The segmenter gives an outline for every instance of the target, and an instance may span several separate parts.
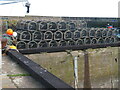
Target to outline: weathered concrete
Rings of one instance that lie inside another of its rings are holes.
[[[91,49],[87,50],[89,55],[89,63],[91,84],[92,88],[113,88],[111,87],[117,88],[118,78],[118,48],[114,47],[116,48],[107,47],[109,48],[101,49]],[[41,65],[45,68],[50,72],[52,73],[70,85],[74,87],[74,79],[73,62],[73,58],[70,53],[69,55],[67,52],[60,52],[56,53],[45,53],[37,54],[25,55],[29,58],[33,60],[37,63]],[[84,55],[83,51],[73,51],[72,54],[75,55],[79,55],[78,62],[78,66],[79,84],[79,88],[83,88],[84,78]]]
[[[15,88],[17,87],[13,84],[15,83],[12,83],[10,78],[5,74],[6,75],[1,75],[2,77],[2,88]]]
[[[44,86],[40,83],[35,80],[30,76],[21,76],[23,75],[19,76],[6,76],[9,75],[15,75],[24,74],[28,74],[24,69],[19,66],[19,64],[18,64],[10,58],[7,56],[2,56],[2,76],[1,74],[2,78],[2,88],[44,88]]]

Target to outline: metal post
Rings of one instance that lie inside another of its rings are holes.
[[[75,81],[74,82],[76,90],[78,87],[78,62],[77,64],[78,57],[76,55],[74,58],[74,75]]]
[[[90,90],[91,86],[90,78],[89,67],[89,63],[88,54],[87,50],[84,50],[84,88],[89,88]]]
[[[69,53],[71,57],[72,55],[73,60],[73,64],[74,76],[74,88],[77,90],[78,90],[78,52],[77,54],[69,50],[66,50],[68,55]]]

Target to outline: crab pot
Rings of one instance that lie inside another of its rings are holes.
[[[57,24],[59,30],[61,31],[65,31],[67,29],[67,25],[66,22],[58,22],[58,26]]]
[[[23,41],[31,41],[31,36],[30,32],[26,31],[23,31],[20,36],[20,40]]]
[[[108,38],[105,38],[104,43],[110,43],[110,38],[106,37]]]
[[[47,31],[48,27],[48,25],[46,21],[40,21],[42,22],[38,22],[38,30],[43,31]]]
[[[81,37],[83,38],[87,38],[88,37],[88,33],[87,29],[85,30],[84,28],[81,32]]]
[[[76,23],[74,22],[68,22],[68,29],[71,31],[75,31],[76,29]]]
[[[58,42],[54,40],[51,40],[49,43],[49,47],[57,47],[58,46]]]
[[[69,40],[68,43],[69,46],[74,46],[75,45],[75,41],[73,40]]]
[[[80,39],[76,41],[76,45],[83,45],[83,41],[84,40]]]
[[[69,30],[65,32],[64,35],[64,39],[67,40],[72,39],[72,32]]]
[[[29,30],[29,25],[27,25],[31,22],[30,21],[26,21],[24,25],[24,29],[27,30]]]
[[[91,40],[91,44],[97,44],[97,40],[98,39],[94,38]]]
[[[113,35],[113,31],[112,30],[108,30],[107,35],[107,37],[112,37]]]
[[[26,49],[27,47],[26,46],[26,42],[22,41],[18,41],[20,42],[17,42],[16,47],[17,45],[17,49]]]
[[[32,37],[34,41],[40,41],[42,38],[42,33],[38,31],[36,31],[33,33],[33,37]]]
[[[79,32],[78,30],[74,32],[74,39],[79,39],[80,37],[80,30]]]
[[[56,31],[57,29],[57,23],[55,22],[49,22],[48,25],[48,29],[52,31]]]
[[[86,21],[80,21],[77,23],[77,28],[79,29],[88,27],[87,26],[87,25]]]
[[[59,40],[59,45],[60,47],[65,46],[67,46],[67,42],[64,40],[60,41]]]
[[[84,44],[91,44],[91,39],[89,38],[85,38],[84,40]]]
[[[37,42],[33,41],[29,41],[31,42],[28,42],[28,48],[37,48],[38,47]]]
[[[29,31],[33,31],[37,30],[37,23],[34,21],[30,21],[28,24],[28,29]]]
[[[99,38],[97,41],[98,44],[103,44],[105,42],[104,39],[105,38]]]
[[[108,30],[106,29],[105,28],[102,32],[102,37],[107,37]]]
[[[54,34],[54,40],[63,40],[63,33],[60,31],[56,31]]]
[[[95,37],[95,30],[94,29],[90,29],[89,32],[89,37],[93,37],[91,38]]]
[[[48,47],[49,46],[47,41],[41,41],[38,43],[38,47]]]
[[[52,40],[53,38],[53,33],[50,31],[48,31],[44,33],[44,40]]]
[[[96,30],[95,35],[96,38],[98,38],[102,37],[102,31],[100,30]]]

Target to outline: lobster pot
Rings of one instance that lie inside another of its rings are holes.
[[[56,31],[54,34],[54,40],[63,40],[63,33],[60,31]]]
[[[38,30],[43,31],[47,31],[48,27],[48,25],[46,21],[39,21],[37,24]]]
[[[31,41],[31,36],[30,32],[26,31],[23,31],[20,36],[20,40],[23,41]]]
[[[20,29],[24,29],[24,24],[25,26],[26,21],[20,21],[19,23],[18,21],[17,28]]]
[[[103,44],[105,42],[103,38],[99,38],[97,41],[98,44]]]
[[[37,23],[34,21],[30,21],[28,24],[28,29],[29,31],[33,31],[37,30]]]
[[[95,35],[96,38],[98,38],[102,37],[102,31],[100,30],[96,30]]]
[[[55,22],[49,22],[48,25],[48,29],[52,31],[56,31],[57,29],[57,23]]]
[[[81,21],[77,22],[77,27],[78,29],[87,28],[87,22],[83,20],[84,21]]]
[[[80,30],[79,32],[78,30],[74,32],[74,39],[79,39],[80,37]]]
[[[26,46],[26,42],[22,41],[18,41],[20,42],[17,42],[16,47],[17,45],[17,49],[26,49],[27,47]]]
[[[68,29],[71,31],[75,31],[76,29],[76,22],[68,22]]]
[[[58,22],[57,29],[58,27],[58,30],[62,31],[66,31],[67,30],[67,26],[66,22]]]
[[[85,30],[84,28],[81,32],[81,37],[83,38],[87,38],[88,37],[88,33],[87,29]]]
[[[36,31],[34,32],[32,37],[34,41],[40,41],[42,38],[42,33],[38,31]]]
[[[110,38],[106,37],[108,38],[105,38],[104,43],[110,43]]]
[[[58,46],[58,42],[54,40],[51,40],[49,43],[49,47],[57,47]]]
[[[112,30],[108,30],[107,35],[107,37],[112,37],[113,35],[113,31]]]
[[[21,21],[18,21],[16,26],[18,30],[21,29]]]
[[[82,39],[80,39],[76,41],[76,45],[83,45],[83,43],[84,43]]]
[[[29,25],[27,25],[31,22],[30,21],[26,21],[24,25],[24,29],[27,30],[29,30]]]
[[[91,44],[97,44],[97,40],[98,39],[94,38],[91,40]]]
[[[91,39],[89,38],[85,38],[84,40],[84,44],[91,44]]]
[[[94,29],[90,29],[89,32],[89,37],[93,38],[94,36],[95,38],[95,30]]]
[[[50,31],[48,31],[44,33],[44,40],[52,40],[53,38],[53,33]]]
[[[69,40],[68,43],[69,46],[74,46],[75,45],[75,41],[73,40]]]
[[[67,40],[72,39],[72,32],[69,30],[65,32],[64,35],[64,39]]]
[[[110,43],[115,43],[116,42],[116,38],[115,37],[111,37],[110,39]]]
[[[108,30],[106,29],[105,28],[102,32],[102,37],[107,37]]]
[[[115,36],[115,41],[118,42],[120,42],[120,38],[116,37]]]
[[[38,43],[38,47],[48,47],[49,46],[47,41],[41,41]]]
[[[114,29],[113,32],[114,37],[115,36],[119,34],[120,34],[120,29]]]
[[[17,31],[17,41],[20,41],[20,37],[21,33],[20,31]]]
[[[28,48],[37,48],[38,47],[37,42],[33,41],[29,41],[31,42],[28,42]]]
[[[60,47],[65,46],[67,46],[67,42],[64,40],[60,41],[59,40],[59,45]]]

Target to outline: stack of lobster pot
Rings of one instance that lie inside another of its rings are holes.
[[[18,35],[17,40],[18,40],[17,44],[17,48],[20,49],[30,48],[47,47],[60,47],[73,46],[77,45],[77,46],[81,45],[92,44],[99,44],[110,43],[114,43],[118,41],[117,37],[115,36],[119,33],[119,29],[115,29],[101,28],[87,28],[87,24],[86,21],[82,20],[66,21],[68,20],[58,21],[47,21],[44,20],[40,21],[19,21],[17,25],[17,31]]]

